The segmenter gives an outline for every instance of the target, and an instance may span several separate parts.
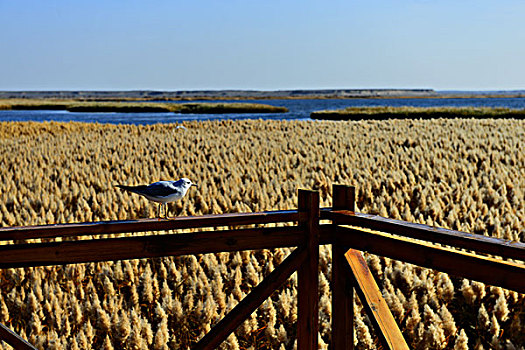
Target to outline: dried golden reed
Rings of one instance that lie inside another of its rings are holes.
[[[319,189],[323,206],[331,205],[331,185],[338,182],[357,186],[357,206],[359,211],[520,241],[525,240],[525,153],[522,145],[525,139],[525,122],[517,120],[438,119],[343,122],[273,121],[224,121],[184,123],[186,129],[177,129],[175,124],[141,126],[68,123],[0,123],[0,222],[5,226],[120,219],[155,216],[155,206],[140,197],[114,189],[115,184],[144,184],[159,180],[187,177],[200,185],[182,201],[169,206],[172,214],[182,215],[286,209],[297,207],[297,188]],[[198,339],[291,252],[290,248],[143,260],[135,260],[34,268],[0,270],[0,321],[22,335],[39,348],[52,349],[169,349],[186,349]],[[518,348],[525,346],[525,299],[523,295],[372,255],[365,256],[410,346],[416,349]],[[295,275],[222,344],[221,348],[293,349],[295,334],[297,284]],[[331,259],[329,247],[321,247],[320,347],[330,344],[330,287]],[[356,345],[359,350],[379,347],[373,328],[357,302]]]

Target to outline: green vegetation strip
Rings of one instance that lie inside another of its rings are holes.
[[[462,107],[438,107],[434,108],[424,107],[352,107],[344,109],[316,111],[311,113],[311,119],[348,120],[367,120],[372,119],[376,120],[393,119],[424,119],[447,118],[510,118],[521,119],[525,117],[525,109],[492,108],[482,107],[484,108]]]
[[[121,102],[93,102],[73,100],[52,100],[8,99],[6,100],[0,100],[0,110],[65,110],[73,112],[110,112],[135,113],[146,112],[150,113],[165,112],[169,112],[189,114],[211,114],[234,113],[283,113],[288,112],[288,108],[255,103],[185,103],[181,104],[177,103]]]

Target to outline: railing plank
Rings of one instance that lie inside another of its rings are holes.
[[[305,230],[305,235],[307,255],[307,259],[298,270],[298,305],[297,336],[297,348],[303,350],[317,350],[318,346],[318,338],[319,310],[318,306],[319,302],[319,231],[319,192],[303,190],[299,190],[299,211],[307,213],[306,220],[299,223],[301,227]]]
[[[304,247],[298,247],[242,300],[218,323],[194,346],[194,349],[204,350],[205,349],[215,349],[251,314],[278,288],[296,271],[299,266],[305,262],[308,253]]]
[[[339,226],[337,229],[336,244],[346,245],[356,249],[429,268],[465,278],[516,291],[520,293],[525,293],[525,265],[515,263],[459,251],[443,247],[439,247],[426,243],[419,243],[403,237],[393,237],[383,233],[354,228]]]
[[[515,259],[525,261],[525,243],[508,241],[502,239],[474,234],[425,225],[386,218],[374,215],[359,213],[343,210],[330,211],[322,211],[322,218],[326,219],[337,220],[338,223],[362,227],[427,241],[438,243],[487,254],[497,255],[506,258]]]
[[[16,350],[36,350],[36,348],[17,334],[7,327],[4,324],[0,323],[0,340],[4,341],[11,346]]]
[[[74,236],[109,234],[133,232],[159,231],[180,229],[231,226],[285,222],[295,222],[303,219],[304,214],[299,213],[295,210],[290,210],[286,211],[275,211],[252,213],[234,213],[181,217],[174,217],[166,219],[160,219],[156,218],[118,221],[108,221],[77,223],[72,223],[49,225],[6,227],[0,228],[0,240],[17,240]]]
[[[350,248],[345,255],[347,261],[350,266],[351,272],[347,274],[347,278],[356,279],[355,287],[364,307],[380,338],[385,348],[392,349],[399,349],[408,350],[409,348],[378,287],[376,282],[369,269],[365,260],[360,252]]]
[[[296,226],[288,227],[261,228],[188,233],[184,234],[170,234],[117,238],[41,243],[32,243],[0,246],[0,268],[24,267],[93,262],[115,260],[150,258],[191,254],[199,254],[245,250],[250,250],[297,246],[305,243],[304,229]]]

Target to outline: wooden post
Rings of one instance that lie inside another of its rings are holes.
[[[333,198],[333,210],[344,210],[355,211],[355,202],[356,198],[355,191],[355,186],[340,185],[334,184],[332,189],[333,193],[332,192]]]
[[[308,254],[306,260],[298,270],[298,311],[297,334],[297,348],[303,350],[318,350],[318,330],[319,318],[318,320],[319,288],[318,270],[319,260],[319,193],[315,191],[299,190],[298,197],[299,197],[298,210],[307,213],[307,217],[305,221],[300,222],[300,226],[305,229],[306,248]]]
[[[337,244],[332,244],[332,338],[331,349],[354,349],[354,310],[353,306],[354,290],[353,280],[348,278],[346,271],[348,268],[345,254],[348,248]],[[333,210],[346,210],[355,211],[355,187],[351,186],[337,185],[333,185]],[[337,225],[336,221],[333,225]]]

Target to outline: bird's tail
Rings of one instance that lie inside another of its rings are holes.
[[[120,188],[127,191],[139,194],[141,194],[143,190],[147,187],[146,185],[132,186],[120,185],[116,185],[116,187]]]

